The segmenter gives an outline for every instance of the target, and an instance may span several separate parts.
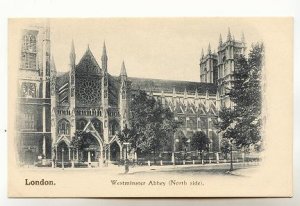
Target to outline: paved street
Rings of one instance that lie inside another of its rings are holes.
[[[221,176],[231,176],[246,177],[251,175],[252,171],[254,171],[258,168],[256,163],[246,164],[248,163],[234,163],[234,171],[229,173],[230,163],[224,163],[222,164],[216,164],[194,165],[182,165],[150,166],[143,166],[129,167],[129,174],[124,174],[124,166],[109,165],[108,167],[84,168],[66,168],[63,170],[60,168],[38,168],[34,167],[30,168],[24,168],[24,172],[29,171],[39,171],[40,173],[47,172],[55,173],[76,174],[89,174],[93,175],[97,173],[97,175],[104,176],[121,176],[125,175],[132,176],[167,176]]]

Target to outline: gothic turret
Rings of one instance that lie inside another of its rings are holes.
[[[127,74],[124,61],[122,63],[120,75],[122,77],[127,77]]]
[[[104,70],[106,73],[107,69],[107,65],[108,57],[107,56],[106,45],[104,41],[102,55],[101,57],[102,65],[103,72]]]
[[[221,47],[223,42],[222,41],[222,35],[220,33],[219,40],[219,47]]]
[[[209,42],[208,48],[208,52],[207,50],[208,54],[211,54],[211,47]]]
[[[122,63],[120,75],[120,91],[119,106],[120,110],[121,126],[121,130],[123,130],[126,126],[128,123],[128,104],[127,97],[128,93],[127,82],[127,76],[126,69],[124,61]]]
[[[74,41],[72,40],[71,47],[70,56],[69,56],[70,58],[70,62],[71,68],[74,64],[75,66],[76,57],[75,50]]]
[[[109,123],[108,118],[109,120],[108,113],[108,84],[109,78],[108,80],[107,63],[108,59],[107,54],[105,42],[104,41],[102,54],[101,58],[102,64],[101,86],[102,98],[102,105],[103,114],[104,114],[102,118],[103,126],[103,130],[104,140],[105,144],[108,144],[109,138]]]
[[[75,75],[76,57],[74,43],[73,39],[71,44],[70,61],[70,70],[69,75],[70,73],[69,88],[69,100],[71,116],[71,121],[70,134],[73,135],[74,135],[76,131],[75,114],[76,116],[75,108],[76,110],[75,99]]]
[[[227,41],[231,41],[232,39],[231,35],[230,28],[228,28]]]
[[[51,131],[52,143],[52,147],[53,149],[56,142],[57,134],[56,124],[57,118],[56,112],[57,108],[57,103],[56,84],[56,80],[57,72],[53,56],[51,57],[50,66],[50,85],[51,103]],[[55,154],[56,153],[52,152],[52,158],[55,158]],[[55,166],[53,162],[52,163],[52,167],[54,167]]]

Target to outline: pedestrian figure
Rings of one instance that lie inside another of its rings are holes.
[[[129,163],[127,158],[124,163],[125,167],[125,173],[126,175],[129,171]]]

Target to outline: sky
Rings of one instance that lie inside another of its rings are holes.
[[[134,77],[152,78],[191,81],[199,81],[199,62],[202,48],[207,53],[208,44],[211,44],[212,51],[217,50],[220,33],[225,41],[229,27],[231,34],[235,36],[235,39],[240,40],[243,31],[249,49],[251,43],[263,40],[256,23],[255,19],[215,18],[103,18],[101,19],[51,19],[50,23],[51,27],[51,51],[58,71],[63,72],[69,70],[69,55],[71,47],[71,41],[74,40],[76,56],[76,62],[77,64],[89,45],[91,50],[99,64],[101,65],[101,55],[104,40],[107,48],[108,60],[108,70],[111,75],[119,75],[122,62],[124,59],[128,76]]]

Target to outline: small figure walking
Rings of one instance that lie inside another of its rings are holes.
[[[129,171],[129,164],[128,159],[125,159],[124,166],[125,164],[125,173],[126,175]]]

